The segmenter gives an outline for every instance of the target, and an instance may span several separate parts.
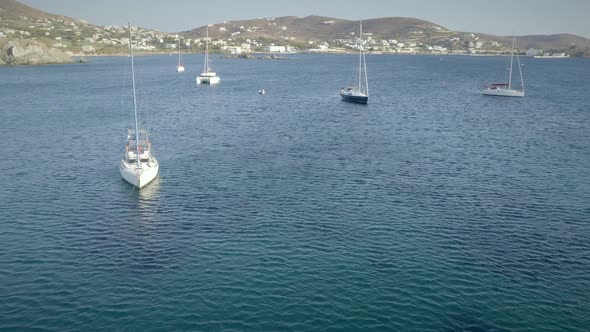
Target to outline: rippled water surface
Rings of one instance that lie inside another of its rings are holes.
[[[213,65],[223,80],[219,86],[196,86],[195,78],[202,65],[202,56],[186,57],[187,73],[176,74],[174,56],[137,57],[140,109],[148,112],[152,140],[161,164],[159,180],[138,192],[122,180],[117,169],[131,107],[128,57],[96,58],[89,64],[0,68],[0,156],[0,330],[231,330],[244,331],[356,330],[487,331],[590,330],[590,61],[523,59],[527,98],[487,98],[478,92],[484,83],[501,80],[508,59],[499,57],[368,56],[371,98],[368,106],[341,103],[337,91],[353,80],[357,57],[296,55],[285,61],[214,59]]]

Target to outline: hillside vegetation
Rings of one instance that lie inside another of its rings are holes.
[[[287,16],[283,17],[231,21],[199,27],[189,31],[170,33],[138,27],[133,28],[133,47],[140,53],[175,53],[179,45],[182,52],[203,52],[207,28],[209,33],[209,47],[212,52],[235,54],[258,52],[283,53],[300,52],[320,52],[333,53],[356,52],[359,47],[359,22],[323,16],[310,16],[302,18]],[[13,0],[0,0],[0,40],[6,46],[8,41],[30,41],[73,55],[127,54],[129,42],[127,26],[100,26],[65,16],[46,13]],[[368,52],[391,54],[499,54],[508,53],[512,36],[497,36],[468,32],[457,32],[431,22],[414,18],[396,17],[383,17],[363,21],[364,47]],[[561,52],[576,56],[590,56],[590,39],[568,34],[548,35],[518,36],[518,46],[521,53],[531,49],[536,52],[543,51],[547,53]],[[0,57],[7,60],[7,50],[5,46]]]

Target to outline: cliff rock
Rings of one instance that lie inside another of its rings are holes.
[[[70,55],[58,49],[48,47],[48,46],[38,41],[30,40],[11,40],[0,43],[0,64],[19,65],[29,65],[48,64],[67,63],[72,62]]]

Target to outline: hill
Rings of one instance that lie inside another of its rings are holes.
[[[209,25],[210,49],[214,52],[232,53],[249,52],[354,52],[358,47],[358,21],[354,21],[322,16],[312,16],[302,17],[287,16],[283,17],[231,21]],[[126,54],[130,42],[126,26],[101,26],[61,15],[50,14],[22,4],[15,0],[0,0],[0,37],[4,42],[18,40],[32,40],[39,44],[73,54]],[[414,18],[396,17],[383,17],[363,21],[365,45],[368,51],[376,53],[437,54],[499,54],[508,52],[511,42],[511,36],[497,36],[468,32],[457,32],[432,22]],[[203,52],[205,43],[206,25],[191,30],[177,33],[165,33],[157,30],[133,27],[134,48],[143,53],[170,53],[178,49],[178,43],[183,52]],[[563,52],[576,56],[590,56],[590,39],[568,34],[522,36],[518,37],[519,50],[523,51],[531,48],[551,52]]]
[[[127,54],[129,42],[129,33],[127,27],[107,26],[101,26],[90,24],[84,21],[61,15],[50,14],[25,5],[13,0],[0,0],[0,63],[17,64],[33,64],[70,62],[63,54],[76,55],[83,53],[87,55],[98,54]],[[137,50],[147,52],[158,48],[148,43],[163,44],[171,39],[155,30],[150,30],[134,27],[134,36],[139,42],[135,42]]]
[[[353,21],[321,16],[309,16],[302,18],[289,16],[273,18],[261,18],[250,20],[233,21],[210,25],[209,34],[211,38],[228,38],[233,36],[237,38],[267,38],[292,40],[292,38],[308,41],[329,41],[339,39],[348,39],[352,36],[358,35],[358,21]],[[404,39],[415,39],[420,36],[425,37],[443,37],[453,33],[447,29],[431,22],[412,18],[393,17],[364,20],[363,24],[364,30],[377,38]],[[204,38],[206,31],[204,26],[189,31],[181,32],[183,36],[194,38]]]
[[[584,56],[584,53],[589,53],[585,56],[590,56],[590,39],[571,34],[554,34],[550,35],[526,35],[517,37],[518,45],[520,49],[525,50],[530,49],[545,50],[549,52],[564,52],[576,56]],[[505,45],[509,45],[512,39],[512,36],[501,36],[481,35],[487,38],[493,38],[500,41]],[[575,54],[580,52],[583,54]]]
[[[49,45],[46,42],[38,40],[36,36],[36,29],[31,29],[32,23],[34,27],[41,26],[51,20],[58,21],[66,24],[77,21],[74,19],[59,15],[53,15],[30,7],[13,0],[0,0],[0,38],[0,64],[12,64],[17,65],[30,64],[62,63],[71,61],[69,55],[62,51]]]
[[[78,20],[61,15],[56,15],[41,11],[26,5],[14,0],[0,0],[0,18],[4,24],[8,22],[12,24],[21,25],[18,23],[25,23],[29,18],[42,19],[57,19],[62,20],[68,22],[74,22]],[[24,16],[27,19],[23,19]]]
[[[250,40],[262,39],[268,42],[281,43],[289,42],[300,47],[321,42],[326,42],[338,46],[346,46],[346,40],[350,45],[358,34],[358,21],[353,21],[321,16],[310,16],[302,18],[287,16],[282,17],[232,21],[209,25],[209,35],[211,39],[233,40],[239,42]],[[396,17],[383,17],[363,21],[363,27],[367,37],[375,41],[385,40],[409,44],[437,46],[442,50],[466,51],[470,53],[476,53],[480,49],[494,53],[506,52],[511,44],[512,36],[498,36],[469,32],[457,32],[431,22],[414,18]],[[590,39],[570,34],[558,34],[554,35],[534,35],[517,37],[520,50],[534,49],[559,51],[571,53],[590,50]],[[183,37],[197,39],[204,38],[206,34],[206,27],[202,26],[189,31],[179,32]],[[377,42],[373,50],[383,50],[384,43]]]

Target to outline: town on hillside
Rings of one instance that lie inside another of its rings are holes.
[[[369,25],[361,37],[358,33],[358,22],[319,17],[297,18],[286,17],[282,18],[260,18],[253,20],[208,25],[209,40],[205,36],[205,26],[188,32],[170,33],[133,26],[133,48],[142,53],[170,53],[179,50],[186,53],[202,53],[208,40],[210,52],[237,55],[252,53],[345,53],[356,52],[360,46],[359,40],[362,36],[364,50],[369,53],[378,54],[492,55],[507,54],[510,50],[510,38],[471,33],[454,32],[430,22],[413,19],[404,19],[409,21],[403,28],[386,26],[398,24],[392,18],[371,20],[375,29]],[[0,47],[3,40],[32,40],[40,42],[51,48],[59,49],[71,55],[107,55],[126,54],[129,43],[129,34],[126,26],[97,26],[84,21],[49,14],[42,16],[29,17],[23,15],[10,18],[0,17]],[[582,50],[574,48],[565,49],[520,49],[519,53],[531,56],[547,55],[554,56],[588,56],[590,52],[587,46]]]
[[[18,18],[24,23],[18,29],[7,27],[0,20],[0,38],[41,40],[55,48],[61,49],[75,55],[79,54],[90,55],[121,54],[125,53],[129,43],[127,26],[95,26],[84,21],[68,22],[60,18],[30,18],[22,16]],[[292,36],[286,36],[282,38],[247,38],[238,36],[244,32],[255,32],[261,28],[254,26],[240,26],[237,31],[230,32],[230,38],[209,38],[211,51],[236,55],[255,52],[278,53],[345,53],[359,50],[358,31],[349,31],[350,37],[325,41],[305,40]],[[509,49],[498,42],[482,40],[474,34],[468,34],[464,36],[452,36],[432,42],[422,41],[419,35],[424,32],[418,30],[414,39],[399,40],[375,36],[370,32],[363,33],[364,45],[367,51],[372,53],[403,54],[497,54],[507,53]],[[181,34],[165,33],[156,30],[137,27],[132,27],[134,38],[134,49],[148,53],[163,53],[177,50],[179,42],[182,52],[203,52],[206,38],[188,38]],[[209,25],[210,30],[216,29],[221,32],[228,31],[224,24]],[[280,31],[287,31],[287,27],[281,26]],[[533,54],[540,52],[532,49]],[[442,29],[437,26],[433,26],[434,29]],[[331,24],[331,20],[324,23]]]

